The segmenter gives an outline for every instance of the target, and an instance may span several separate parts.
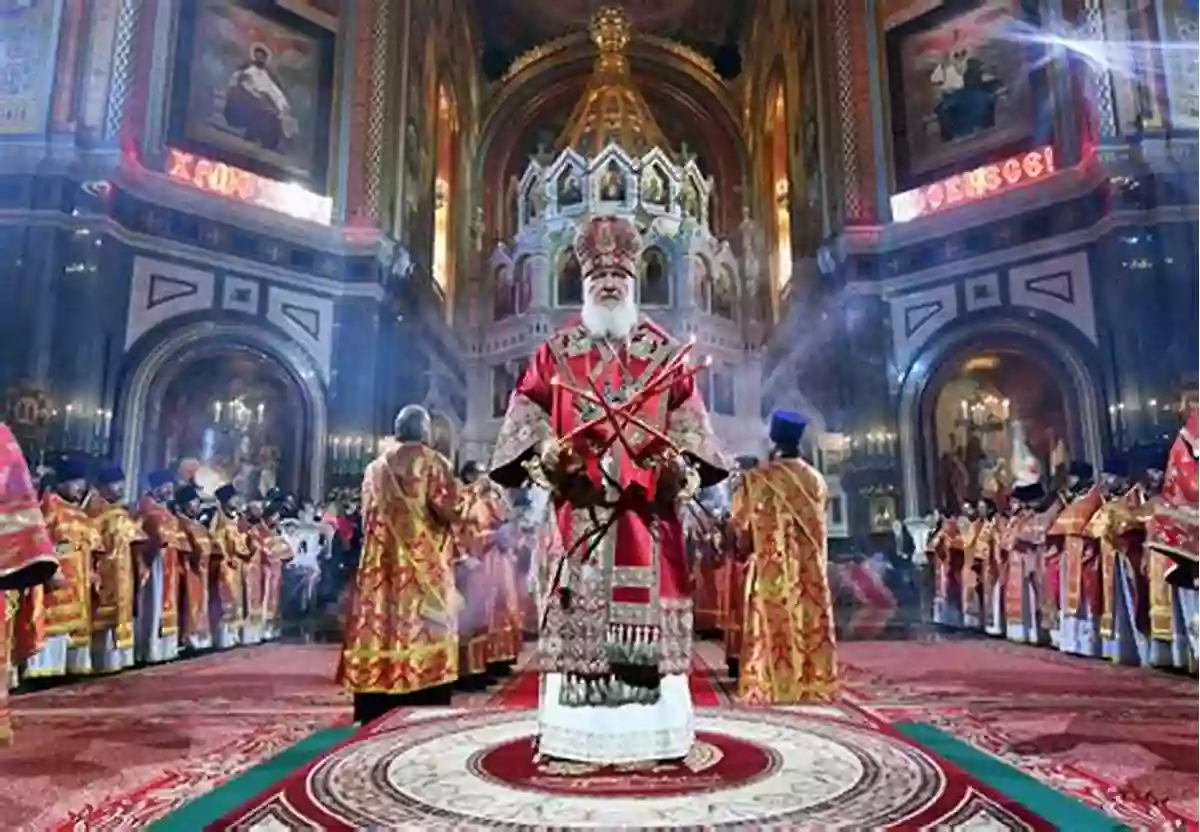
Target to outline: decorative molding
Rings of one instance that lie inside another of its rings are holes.
[[[992,272],[968,277],[963,281],[964,291],[964,304],[966,312],[973,312],[1001,305],[999,273]]]
[[[1098,343],[1095,307],[1093,299],[1088,258],[1085,250],[1013,268],[1009,272],[1009,296],[1012,304],[1040,310],[1070,323],[1093,343]]]
[[[260,281],[231,275],[226,275],[223,280],[221,305],[223,309],[257,316],[260,308]]]
[[[319,369],[323,381],[328,384],[331,377],[332,366],[334,305],[331,299],[272,286],[268,290],[267,319],[297,340],[309,354]]]
[[[126,325],[125,351],[129,350],[144,334],[157,325],[182,315],[211,309],[214,303],[215,291],[215,273],[167,262],[138,256],[134,260]]]
[[[95,234],[102,234],[141,252],[180,258],[214,269],[245,273],[256,273],[274,282],[304,290],[315,290],[331,296],[364,298],[383,302],[388,298],[387,291],[377,283],[351,283],[305,274],[153,235],[129,230],[112,217],[73,217],[58,211],[6,211],[0,208],[0,226],[39,227],[55,227],[70,231],[87,228]]]
[[[893,350],[897,367],[908,368],[912,358],[930,338],[956,318],[959,312],[956,284],[950,283],[909,294],[896,296],[889,299],[891,313]]]

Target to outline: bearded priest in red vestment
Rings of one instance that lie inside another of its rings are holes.
[[[652,322],[639,316],[633,296],[642,238],[629,219],[601,216],[583,222],[574,242],[585,285],[585,300],[581,318],[555,334],[537,350],[513,395],[494,452],[491,476],[504,487],[522,487],[530,477],[550,488],[565,554],[549,565],[541,599],[539,753],[547,757],[596,764],[618,764],[685,757],[694,741],[694,719],[687,678],[691,658],[693,621],[690,564],[684,544],[679,502],[683,496],[724,479],[728,468],[683,358],[688,350]],[[636,420],[605,413],[623,406]]]
[[[6,702],[10,679],[10,665],[15,653],[15,621],[21,592],[31,587],[38,586],[52,579],[58,568],[54,545],[48,533],[26,462],[18,444],[7,426],[0,422],[0,748],[12,741]]]

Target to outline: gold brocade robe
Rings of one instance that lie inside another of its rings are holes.
[[[981,602],[981,619],[985,627],[996,625],[993,619],[992,591],[999,580],[998,542],[1001,529],[1001,517],[979,518],[975,523],[975,533],[970,545],[972,557],[968,559],[973,564],[971,568],[975,575],[977,591]]]
[[[238,520],[227,515],[219,507],[214,516],[211,533],[214,544],[210,564],[212,587],[220,603],[221,622],[236,630],[242,624],[244,596],[242,571],[244,564],[250,557],[250,549],[244,532],[240,529]]]
[[[1050,532],[1050,536],[1062,538],[1062,557],[1065,561],[1065,609],[1060,610],[1061,615],[1080,616],[1084,614],[1083,601],[1087,599],[1089,613],[1098,617],[1101,613],[1103,589],[1101,583],[1098,544],[1088,531],[1088,524],[1103,504],[1103,497],[1098,487],[1093,486],[1089,491],[1077,497],[1060,514]]]
[[[261,629],[265,621],[264,610],[264,583],[266,564],[270,557],[272,544],[270,531],[263,521],[252,523],[243,519],[239,524],[239,531],[245,543],[246,554],[241,565],[241,577],[247,627]]]
[[[748,539],[750,552],[746,579],[743,636],[738,690],[742,701],[755,704],[783,704],[831,700],[837,694],[837,661],[831,596],[827,576],[827,545],[825,523],[826,483],[818,471],[800,459],[782,459],[746,473],[741,487],[734,493],[732,514],[741,539]]]
[[[42,508],[48,532],[55,544],[64,585],[54,589],[47,588],[41,600],[47,637],[68,636],[70,647],[80,648],[91,646],[91,595],[94,558],[103,553],[103,542],[99,530],[81,507],[70,503],[55,494],[47,493],[42,499]]]
[[[208,610],[210,561],[214,550],[214,541],[207,527],[195,519],[181,516],[179,519],[187,540],[187,549],[182,561],[184,566],[181,581],[181,606],[183,614],[181,646],[185,645],[195,648],[210,646],[212,636]]]
[[[501,530],[511,521],[511,511],[503,491],[490,478],[483,478],[469,488],[465,503],[465,522],[474,529],[470,551],[483,562],[484,578],[489,588],[489,601],[486,619],[487,663],[511,663],[517,660],[522,640],[522,597],[518,590],[516,555],[511,544],[502,539]]]
[[[1092,515],[1085,529],[1084,536],[1095,541],[1099,551],[1100,570],[1104,583],[1101,593],[1101,608],[1094,611],[1098,617],[1100,635],[1106,639],[1114,638],[1117,594],[1120,590],[1116,566],[1119,558],[1126,560],[1127,577],[1141,575],[1141,545],[1135,533],[1136,525],[1134,511],[1141,503],[1141,490],[1136,488],[1124,494],[1108,500]],[[1131,613],[1136,623],[1139,614],[1137,608],[1145,600],[1145,593],[1136,580],[1129,584],[1135,608]],[[1134,630],[1142,631],[1135,622]]]
[[[493,630],[499,605],[506,566],[496,543],[497,533],[507,518],[508,510],[504,496],[489,478],[482,479],[460,490],[459,509],[462,519],[455,542],[462,552],[475,558],[477,562],[472,568],[459,567],[457,585],[463,600],[463,606],[459,613],[460,675],[467,676],[486,672],[488,662],[503,660],[490,658],[493,645]]]
[[[1001,579],[1003,583],[1003,609],[1006,625],[1010,628],[1019,628],[1024,621],[1025,578],[1026,574],[1024,559],[1019,549],[1019,541],[1027,525],[1034,517],[1033,512],[1027,509],[1022,509],[1007,519],[1003,531],[997,538],[997,550],[1001,565]]]
[[[92,633],[113,630],[116,649],[133,648],[135,546],[146,541],[147,537],[140,523],[132,518],[126,507],[109,502],[93,491],[84,502],[85,510],[95,523],[100,535],[103,551],[96,564],[97,584],[93,589],[91,629]]]
[[[7,427],[0,422],[0,748],[11,744],[12,734],[7,705],[11,668],[37,649],[37,644],[17,644],[18,629],[16,623],[22,596],[52,577],[58,567],[53,543],[48,533],[27,466],[19,446]]]
[[[148,555],[155,555],[161,558],[163,579],[160,637],[170,637],[179,633],[179,618],[180,578],[184,565],[180,559],[191,549],[188,537],[180,520],[165,506],[159,503],[148,494],[143,496],[138,505],[138,517],[148,538]],[[144,565],[139,571],[138,587],[150,579],[149,565]]]
[[[404,694],[455,681],[458,675],[457,593],[455,589],[451,527],[456,520],[457,484],[450,462],[436,451],[418,443],[400,443],[386,450],[368,466],[363,483],[363,546],[348,617],[337,681],[355,693]]]
[[[262,614],[269,635],[273,635],[280,616],[280,602],[283,570],[286,563],[295,556],[290,544],[276,529],[268,528],[268,545],[264,552],[263,569],[263,581]]]

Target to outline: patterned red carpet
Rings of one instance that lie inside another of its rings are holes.
[[[906,721],[932,724],[1055,787],[1118,817],[1136,828],[1167,828],[1177,823],[1194,828],[1198,820],[1198,763],[1197,680],[1109,664],[999,641],[972,640],[929,643],[853,642],[840,645],[840,660],[848,698],[893,722]]]
[[[349,700],[330,682],[336,661],[336,647],[288,645],[245,649],[15,698],[16,746],[0,751],[0,812],[5,828],[46,829],[79,827],[93,830],[127,828],[159,818],[270,757],[311,732],[348,721]],[[887,720],[929,723],[1009,763],[1061,792],[1069,793],[1137,828],[1197,827],[1197,681],[1068,657],[1048,651],[982,640],[959,642],[849,642],[840,647],[847,701]],[[457,698],[455,705],[522,706],[536,698],[536,676],[520,674],[491,693]],[[721,705],[727,701],[728,682],[713,674],[703,683]],[[701,643],[697,655],[711,667],[723,665],[719,646]],[[693,693],[700,694],[697,677],[693,672]]]
[[[337,653],[326,646],[267,646],[244,649],[15,697],[12,703],[16,741],[12,748],[0,750],[0,814],[5,828],[37,829],[72,828],[105,829],[130,828],[129,818],[145,819],[163,816],[188,800],[241,773],[318,730],[350,719],[349,699],[331,683]]]

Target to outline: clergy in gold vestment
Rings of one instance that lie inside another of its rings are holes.
[[[123,504],[125,473],[118,465],[106,465],[96,474],[96,487],[85,497],[84,508],[95,523],[101,537],[103,553],[98,559],[96,571],[98,581],[92,592],[92,655],[93,671],[99,673],[115,672],[134,665],[134,579],[135,547],[140,551],[147,539],[141,524],[132,518]]]
[[[26,599],[30,607],[30,620],[43,616],[45,639],[39,650],[27,660],[24,675],[28,677],[47,677],[91,673],[91,596],[95,560],[103,551],[100,534],[80,505],[87,489],[86,472],[82,461],[62,458],[55,466],[56,490],[43,495],[42,510],[50,537],[54,541],[62,580],[52,588],[35,588]]]
[[[137,514],[148,539],[138,570],[138,604],[136,620],[135,649],[139,662],[160,663],[177,658],[179,650],[179,603],[183,553],[190,551],[190,545],[181,522],[171,510],[169,504],[174,494],[174,476],[168,471],[155,471],[148,476],[149,489],[139,500]]]
[[[176,490],[173,501],[176,514],[180,521],[186,541],[186,549],[183,553],[180,586],[180,649],[196,651],[211,648],[213,643],[209,610],[209,574],[214,542],[208,529],[199,519],[201,507],[199,494],[195,486],[185,485]]]
[[[776,459],[761,468],[746,473],[734,497],[732,515],[739,539],[747,541],[748,564],[744,601],[745,607],[738,691],[741,701],[752,704],[787,704],[830,701],[837,695],[837,658],[831,595],[827,577],[827,543],[825,523],[827,485],[819,472],[800,458],[799,447],[806,423],[798,413],[775,412],[769,431],[777,452]]]
[[[480,478],[480,467],[471,461],[462,468],[458,507],[462,521],[455,530],[454,543],[456,550],[456,586],[463,600],[458,619],[459,653],[459,681],[486,686],[490,644],[489,629],[498,594],[491,549],[495,534],[505,518],[506,510],[502,497],[488,478]]]
[[[407,406],[396,416],[395,443],[368,466],[363,479],[363,546],[348,617],[337,681],[355,694],[355,721],[369,722],[401,703],[449,701],[449,686],[458,676],[457,598],[451,529],[457,521],[458,483],[448,460],[431,447],[431,426],[428,412],[417,406]]]
[[[516,557],[508,535],[503,533],[511,519],[512,512],[503,490],[483,472],[476,462],[469,462],[464,466],[462,478],[467,487],[462,500],[463,522],[468,552],[480,561],[479,578],[486,585],[485,636],[485,669],[496,670],[516,662],[521,646],[521,598],[517,590]],[[474,601],[468,597],[464,601],[469,605]],[[460,666],[460,674],[466,672]]]
[[[36,493],[21,449],[7,426],[0,422],[0,747],[10,744],[12,736],[7,707],[7,696],[15,647],[15,619],[19,605],[20,594],[53,578],[57,569],[57,559],[38,504]]]
[[[214,646],[220,650],[241,644],[244,613],[243,567],[251,555],[246,535],[240,526],[241,498],[233,484],[224,484],[214,492],[218,503],[208,527],[214,544],[210,566],[210,612]]]

